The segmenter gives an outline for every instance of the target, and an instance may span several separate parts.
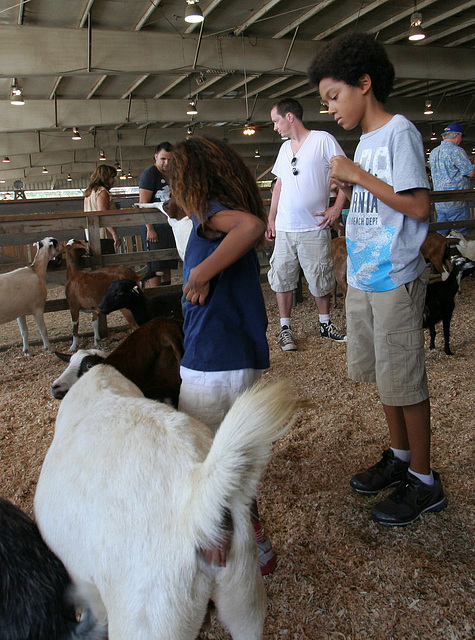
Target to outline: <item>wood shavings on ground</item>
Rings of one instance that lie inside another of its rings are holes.
[[[274,453],[262,482],[259,500],[262,519],[278,556],[277,572],[265,579],[269,601],[264,640],[473,640],[475,636],[475,405],[474,401],[475,341],[475,281],[467,277],[458,296],[451,327],[453,357],[443,353],[442,326],[437,326],[436,350],[427,352],[427,366],[431,395],[433,436],[433,467],[440,472],[450,505],[441,514],[427,514],[408,528],[383,528],[370,520],[371,507],[379,498],[363,498],[351,492],[348,482],[352,474],[376,462],[389,441],[375,385],[354,383],[346,377],[346,346],[321,339],[317,334],[317,316],[314,303],[304,287],[304,302],[293,311],[293,328],[299,351],[283,353],[277,343],[278,317],[274,294],[264,285],[269,315],[270,370],[264,374],[269,379],[286,378],[304,404],[290,433],[275,445]],[[22,356],[19,330],[15,322],[0,326],[1,405],[0,410],[0,493],[31,514],[34,491],[44,456],[53,436],[55,418],[59,403],[50,396],[51,383],[65,368],[54,355],[43,353],[36,328],[31,319],[31,358]],[[72,344],[69,311],[46,315],[46,324],[55,349],[66,352]],[[108,320],[112,330],[100,348],[113,349],[129,331],[119,312]],[[80,346],[92,347],[90,316],[80,314]],[[227,640],[231,638],[214,619],[210,630],[201,634],[201,640]],[[344,329],[340,298],[340,309],[332,312],[334,323]],[[62,296],[62,288],[50,291],[50,297]]]

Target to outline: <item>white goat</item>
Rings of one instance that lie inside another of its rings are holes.
[[[47,237],[35,244],[37,251],[36,255],[31,265],[0,275],[0,325],[16,319],[20,328],[23,341],[23,353],[29,357],[28,329],[25,315],[33,315],[42,338],[45,350],[52,352],[48,337],[43,315],[47,296],[46,279],[47,266],[48,262],[61,252],[61,248],[57,240],[52,237]]]
[[[475,261],[475,240],[468,240],[459,232],[452,230],[447,237],[450,238],[455,238],[459,241],[456,246],[461,255],[467,258],[472,261]]]
[[[0,637],[4,640],[103,640],[107,638],[106,617],[103,607],[94,613],[87,607],[83,609],[84,598],[89,599],[89,594],[78,593],[72,586],[71,580],[63,564],[51,551],[44,542],[35,523],[15,505],[0,497],[0,564],[1,568],[0,591]]]
[[[186,216],[182,218],[178,219],[169,215],[164,206],[167,203],[157,202],[151,203],[137,203],[133,206],[140,208],[153,208],[157,209],[167,217],[167,221],[171,228],[174,235],[177,250],[182,261],[183,261],[190,234],[193,226],[191,219]]]
[[[210,598],[214,600],[220,621],[229,629],[234,640],[261,640],[266,606],[265,588],[260,573],[255,535],[249,518],[249,505],[256,494],[260,477],[271,452],[271,442],[283,434],[295,406],[284,383],[250,389],[236,401],[213,438],[207,426],[168,406],[144,398],[138,388],[109,365],[99,364],[78,380],[65,397],[58,412],[53,442],[46,456],[37,487],[34,506],[37,524],[47,544],[59,556],[76,582],[97,589],[108,613],[109,640],[194,640],[199,632]],[[221,541],[223,516],[227,509],[231,513],[233,526],[232,541],[225,568],[206,564],[200,550],[213,548]]]

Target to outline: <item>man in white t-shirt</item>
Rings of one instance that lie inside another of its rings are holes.
[[[302,122],[303,110],[299,102],[291,98],[278,101],[272,106],[271,117],[276,132],[289,139],[282,145],[272,171],[277,177],[272,196],[268,220],[267,239],[276,241],[271,259],[268,279],[271,287],[276,293],[281,325],[279,344],[284,351],[297,350],[291,328],[291,312],[293,300],[293,291],[297,286],[301,267],[308,283],[310,292],[314,296],[319,315],[320,335],[338,342],[346,342],[346,338],[330,320],[329,309],[331,292],[334,285],[333,263],[331,257],[331,226],[341,214],[346,197],[341,190],[333,206],[329,207],[331,181],[330,176],[330,159],[335,155],[345,155],[335,138],[326,132],[307,129]]]

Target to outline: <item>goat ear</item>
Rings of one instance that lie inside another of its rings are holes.
[[[43,245],[42,241],[38,241],[38,242],[33,243],[33,247],[34,245],[38,251]]]
[[[55,350],[55,355],[61,360],[68,363],[70,362],[72,355],[73,354],[66,354],[56,351]]]

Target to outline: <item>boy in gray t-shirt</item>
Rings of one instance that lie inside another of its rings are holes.
[[[350,378],[360,381],[376,381],[389,430],[390,448],[384,451],[381,460],[366,471],[352,477],[350,484],[358,494],[371,495],[392,486],[397,486],[396,490],[372,509],[372,518],[383,525],[398,526],[410,524],[424,512],[442,510],[447,505],[439,475],[430,467],[430,406],[425,367],[424,339],[422,320],[426,286],[425,264],[419,250],[426,236],[429,213],[429,185],[426,177],[421,136],[414,126],[402,116],[389,114],[383,104],[391,91],[394,78],[394,69],[383,47],[368,33],[347,33],[333,40],[312,61],[308,73],[311,82],[318,86],[320,94],[338,124],[348,131],[361,125],[363,133],[353,162],[344,156],[334,156],[331,161],[331,177],[344,190],[351,202],[347,223],[348,275],[347,311],[348,369]]]

